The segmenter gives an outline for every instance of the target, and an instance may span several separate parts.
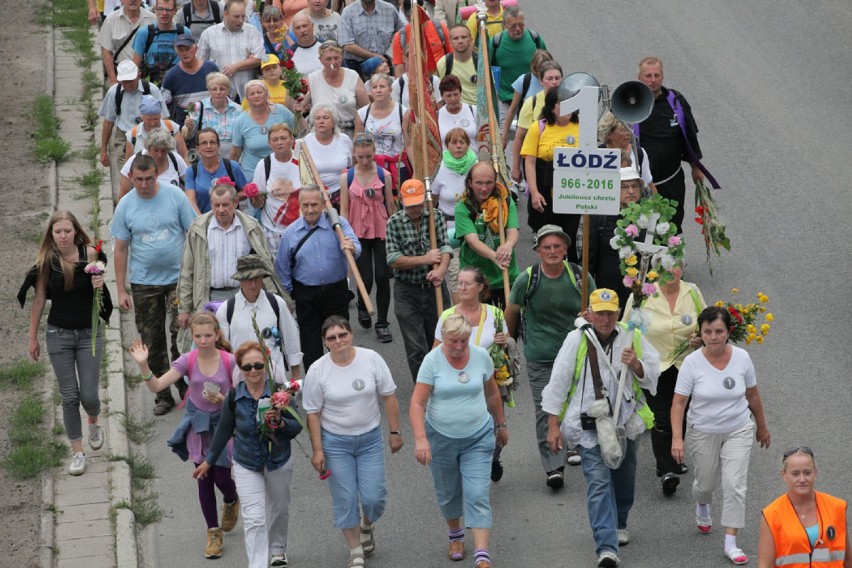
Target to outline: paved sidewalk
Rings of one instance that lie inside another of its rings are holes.
[[[106,352],[108,386],[101,385],[100,398],[102,403],[101,424],[104,430],[105,443],[102,449],[93,452],[84,439],[87,462],[86,474],[75,477],[67,474],[67,460],[45,484],[44,500],[53,502],[55,514],[48,512],[42,524],[44,544],[48,552],[42,556],[42,568],[60,568],[85,566],[89,568],[135,568],[137,563],[135,527],[132,513],[123,507],[115,509],[115,522],[111,521],[110,508],[121,502],[131,503],[129,468],[124,461],[111,461],[110,456],[126,456],[129,452],[127,437],[118,419],[126,409],[119,314],[117,308],[112,316],[111,326],[106,329]],[[57,113],[62,122],[61,137],[72,143],[72,151],[82,151],[91,144],[100,142],[100,121],[94,132],[84,130],[85,121],[79,101],[82,90],[81,70],[73,55],[66,51],[69,47],[59,31],[54,31],[52,74],[48,69],[48,90],[53,89]],[[93,199],[73,179],[89,171],[89,164],[81,158],[74,158],[57,166],[51,189],[55,191],[56,208],[72,211],[88,232],[92,222]],[[111,186],[109,172],[104,169],[105,175],[99,192],[100,222],[99,234],[90,236],[109,242],[108,232],[113,210]],[[113,272],[107,271],[107,282],[113,297],[117,297]],[[61,422],[61,407],[55,405],[56,419]],[[95,95],[94,107],[100,106],[100,93]],[[100,63],[96,62],[92,69],[100,75]]]

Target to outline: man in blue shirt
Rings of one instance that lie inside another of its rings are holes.
[[[110,234],[115,240],[115,267],[119,306],[127,311],[135,306],[136,325],[143,341],[149,348],[149,365],[155,376],[161,376],[170,369],[170,361],[178,358],[177,342],[178,318],[176,288],[182,259],[186,233],[196,215],[184,193],[177,187],[157,182],[158,172],[153,158],[147,155],[138,155],[131,164],[130,175],[135,188],[121,200],[116,208]],[[156,395],[154,413],[160,415],[168,413],[176,403],[168,387]],[[171,360],[168,352],[165,331],[167,310],[170,318],[171,346]],[[182,398],[187,385],[180,380],[176,385]],[[132,298],[127,293],[129,267]]]
[[[317,185],[305,185],[300,189],[299,202],[302,217],[287,227],[282,237],[275,263],[275,269],[284,287],[291,295],[295,302],[301,342],[304,355],[303,360],[305,373],[312,363],[323,355],[321,328],[325,319],[334,314],[349,319],[349,303],[354,297],[347,284],[348,266],[344,250],[348,250],[357,258],[361,252],[361,245],[348,222],[340,217],[340,226],[345,236],[342,245],[338,239],[335,230],[327,216],[323,214],[325,208],[322,192]]]
[[[189,104],[197,104],[210,95],[206,83],[206,78],[209,73],[220,70],[213,61],[204,61],[197,56],[197,42],[194,36],[188,33],[180,35],[175,39],[174,46],[179,58],[179,63],[167,71],[161,85],[165,102],[169,105],[172,119],[183,127]]]
[[[178,63],[178,56],[174,46],[176,37],[184,33],[185,27],[181,25],[175,26],[173,21],[176,10],[176,0],[157,0],[155,9],[156,23],[140,28],[133,41],[133,60],[142,71],[142,77],[159,85],[162,81],[165,74],[169,69]]]

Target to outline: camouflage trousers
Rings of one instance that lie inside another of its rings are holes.
[[[180,356],[177,346],[178,316],[176,284],[164,285],[150,285],[132,284],[132,295],[135,311],[135,320],[138,332],[149,350],[148,361],[151,370],[155,376],[163,376],[170,368],[170,363]],[[157,394],[157,400],[164,398],[168,400],[173,398],[169,387]],[[181,398],[187,387],[182,380],[175,383]],[[166,330],[167,316],[168,320],[171,347],[169,352]]]

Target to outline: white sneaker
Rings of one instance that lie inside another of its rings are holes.
[[[89,424],[89,442],[90,448],[94,451],[101,449],[104,443],[103,428],[98,424]]]
[[[565,462],[569,465],[573,466],[577,466],[581,465],[582,461],[579,452],[573,450],[569,450],[566,454]]]
[[[631,539],[631,535],[627,529],[617,529],[617,541],[619,546],[623,546],[629,543]]]
[[[286,568],[289,566],[287,558],[285,554],[276,554],[271,556],[271,562],[270,566],[274,568]]]
[[[605,550],[599,555],[598,560],[598,568],[616,568],[620,564],[620,560],[618,556],[615,552],[609,550]]]
[[[70,475],[75,476],[81,475],[85,472],[86,466],[86,459],[84,453],[74,453],[68,469]]]

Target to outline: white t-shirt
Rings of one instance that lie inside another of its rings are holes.
[[[311,100],[314,106],[322,103],[334,105],[337,110],[339,118],[339,124],[342,126],[353,123],[356,111],[356,88],[360,78],[357,72],[347,68],[343,68],[344,77],[340,87],[333,87],[328,84],[322,74],[322,68],[307,75]]]
[[[266,232],[273,256],[277,253],[280,237],[286,228],[286,219],[292,218],[294,212],[298,216],[298,211],[292,212],[288,209],[293,206],[293,202],[286,202],[288,207],[284,209],[285,203],[269,191],[266,196],[265,203],[260,215],[261,224]],[[298,190],[301,186],[298,163],[294,160],[285,163],[278,161],[273,152],[270,156],[270,170],[269,181],[280,178],[292,181],[294,191]],[[253,181],[262,193],[267,192],[267,186],[265,166],[265,161],[261,160],[256,167],[254,174]]]
[[[319,59],[319,52],[320,42],[316,41],[311,47],[304,47],[294,44],[294,52],[292,60],[297,70],[303,75],[307,75],[315,71],[322,69],[322,65]]]
[[[460,196],[464,193],[465,187],[465,177],[456,173],[447,167],[442,163],[432,183],[431,188],[433,195],[438,196],[438,207],[445,216],[453,217],[455,214],[455,208]],[[447,224],[448,228],[454,226],[454,222],[447,218]]]
[[[406,72],[402,76],[394,80],[391,91],[393,100],[401,104],[404,109],[408,109],[410,100],[409,95],[409,83],[412,80]],[[431,76],[432,92],[431,90],[432,100],[436,102],[439,96],[439,87],[440,79],[433,75]],[[401,81],[403,86],[400,92],[400,85]]]
[[[158,182],[181,187],[181,181],[184,177],[187,165],[181,156],[175,151],[169,151],[170,157],[166,158],[168,169],[158,175]],[[136,153],[130,157],[122,168],[120,172],[122,176],[129,178],[132,164],[135,158],[140,153]],[[147,150],[142,150],[141,155],[148,155]],[[175,170],[175,162],[178,166]]]
[[[329,353],[325,355],[311,366],[305,378],[303,390],[303,406],[307,414],[321,413],[321,428],[334,434],[351,436],[363,434],[377,428],[380,424],[379,398],[395,393],[396,388],[391,373],[386,363],[378,353],[365,348],[355,347],[355,357],[348,366],[340,367],[333,362]]]
[[[447,149],[444,140],[448,132],[454,128],[462,128],[469,135],[472,147],[477,137],[477,111],[474,105],[463,104],[459,112],[455,114],[451,114],[444,105],[438,112],[438,125],[443,149]]]
[[[324,185],[328,188],[328,194],[334,194],[340,190],[340,176],[342,172],[352,166],[352,160],[353,144],[348,135],[341,133],[334,136],[330,144],[326,145],[317,141],[315,133],[311,132],[298,141],[293,154],[298,160],[301,144],[306,144]]]
[[[703,433],[714,434],[730,433],[745,428],[750,418],[750,412],[745,394],[747,389],[757,385],[754,367],[748,353],[739,347],[732,346],[733,351],[730,361],[724,370],[717,369],[708,361],[700,349],[686,357],[679,371],[675,390],[676,394],[692,397],[687,418],[688,425]]]
[[[376,117],[370,105],[363,107],[358,111],[358,115],[365,127],[365,132],[373,135],[376,145],[376,155],[396,156],[402,152],[404,144],[402,128],[402,106],[395,102],[389,115],[381,119]],[[371,111],[367,117],[367,108]]]

